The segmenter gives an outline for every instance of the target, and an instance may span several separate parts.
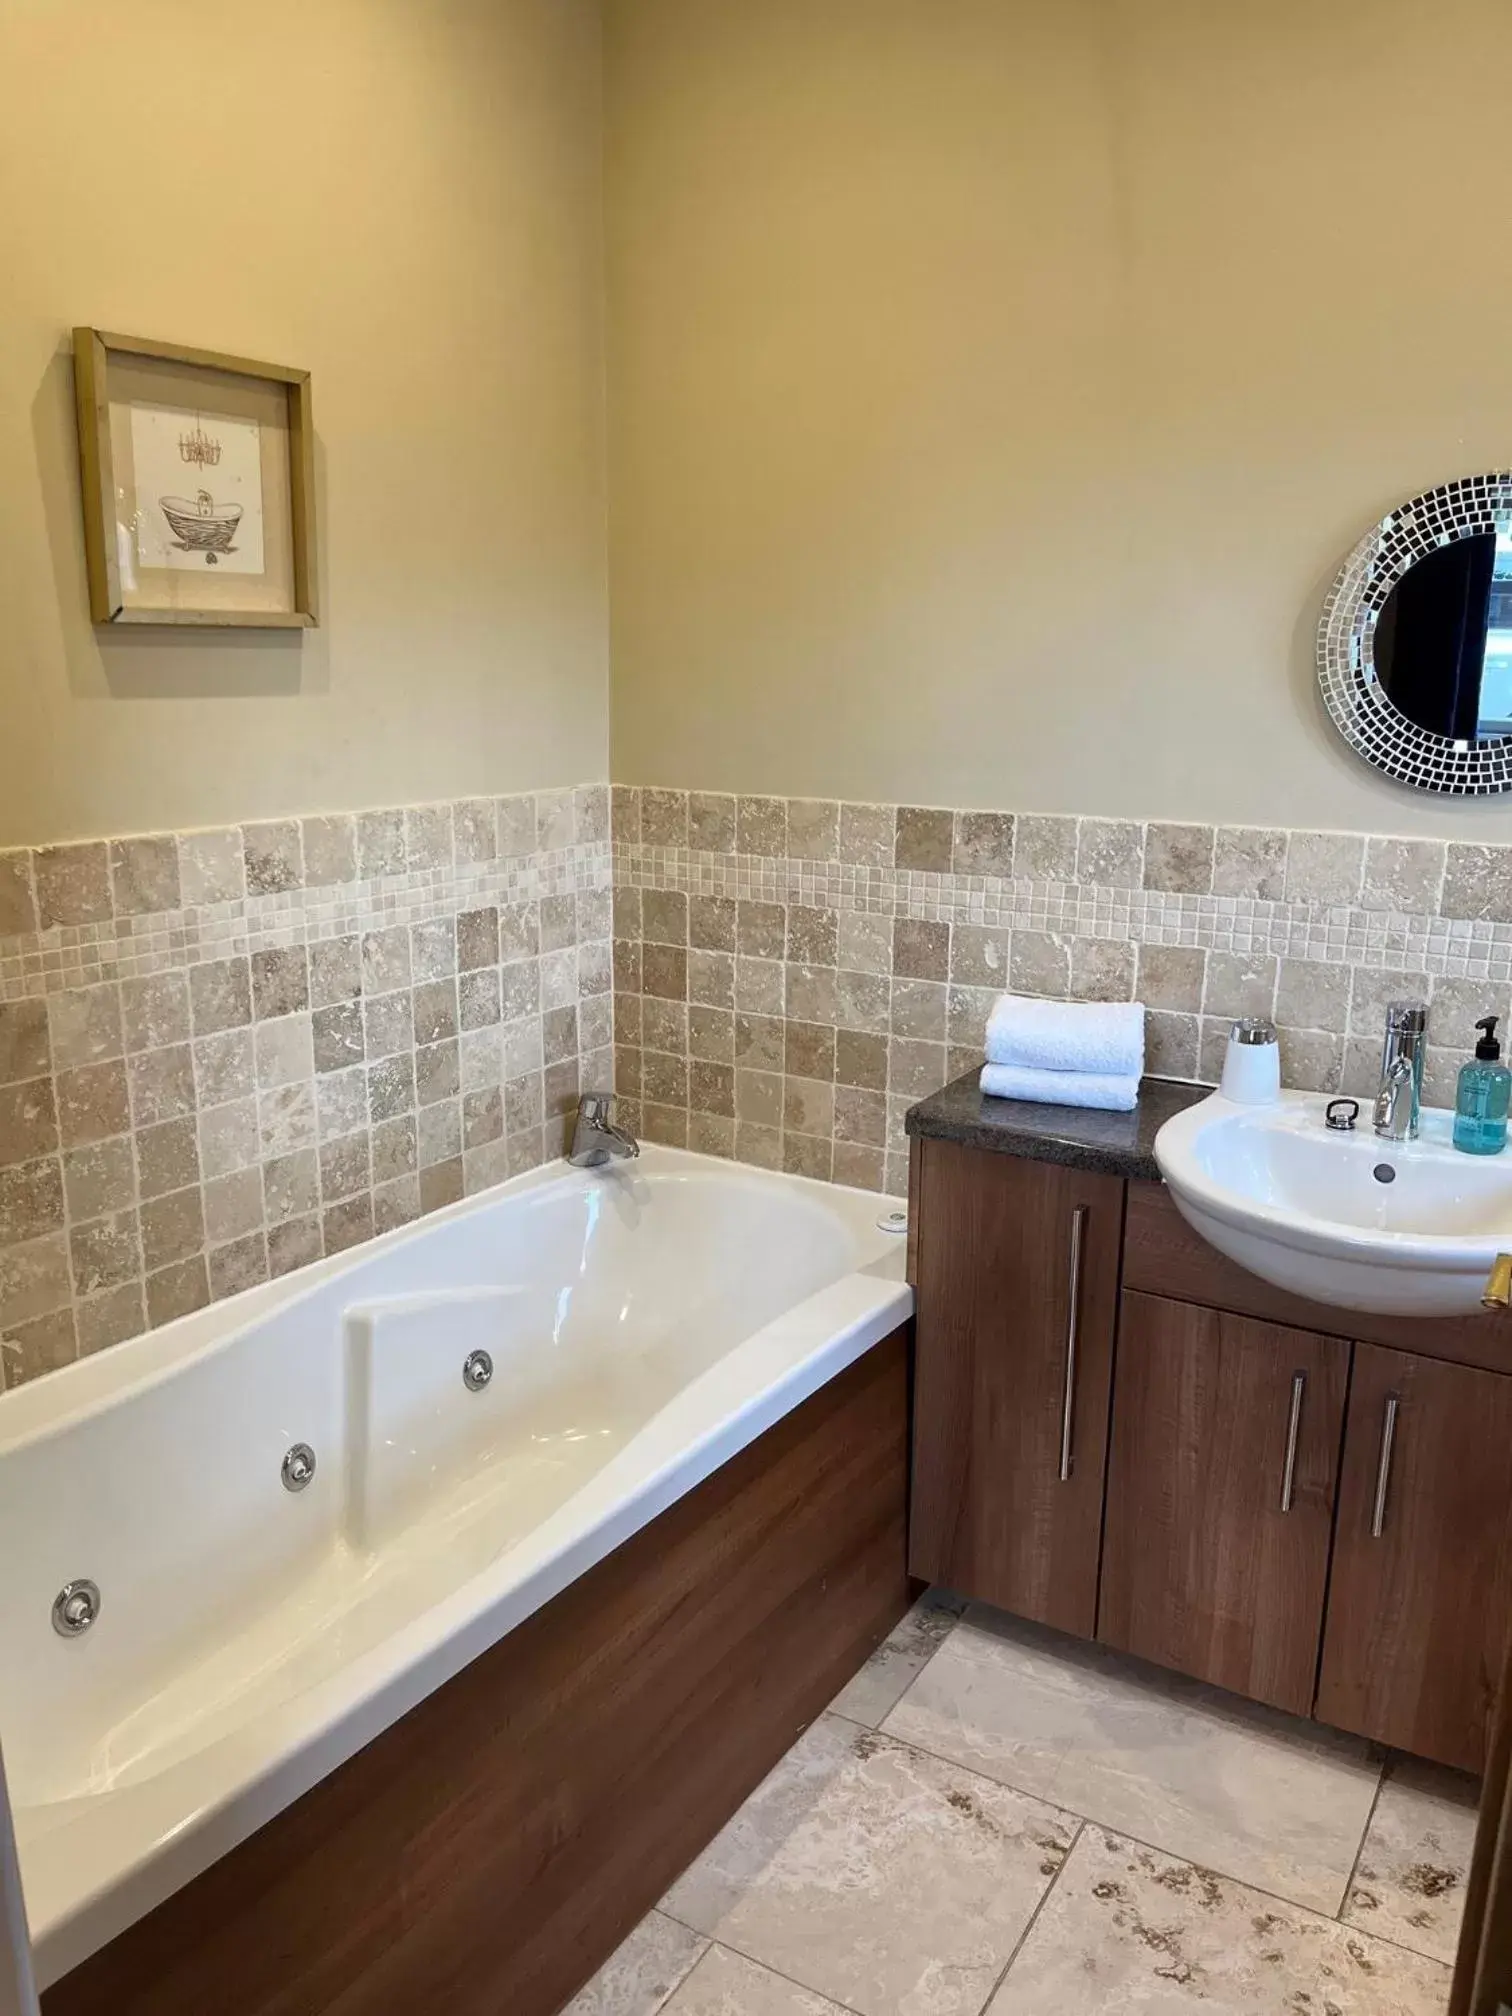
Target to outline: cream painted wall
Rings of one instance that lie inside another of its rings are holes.
[[[1380,781],[1330,736],[1313,693],[1312,637],[1323,590],[1349,545],[1395,500],[1447,476],[1512,462],[1512,275],[1498,233],[1512,22],[1506,0],[1270,0],[1261,8],[1175,0],[607,0],[613,775],[631,781],[888,800],[1512,837],[1512,810],[1425,799]]]
[[[254,7],[188,11],[176,0],[5,0],[0,15],[0,845],[537,786],[605,775],[607,756],[599,12],[594,0],[268,0]],[[94,633],[86,617],[67,330],[78,322],[310,367],[317,425],[324,627],[302,638],[247,632],[216,642],[169,632]]]

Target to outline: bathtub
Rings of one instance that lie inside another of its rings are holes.
[[[555,1164],[281,1282],[267,1284],[0,1398],[0,1715],[40,1983],[52,1983],[279,1812],[910,1316],[902,1240],[888,1199],[651,1147],[638,1162],[586,1173]],[[55,1629],[53,1604],[66,1583],[98,1585],[98,1616],[76,1636]]]

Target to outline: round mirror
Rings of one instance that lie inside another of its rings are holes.
[[[1502,472],[1462,479],[1410,499],[1371,530],[1346,560],[1325,606],[1319,637],[1319,679],[1328,712],[1348,742],[1373,765],[1402,782],[1434,792],[1474,795],[1512,790],[1512,474]]]

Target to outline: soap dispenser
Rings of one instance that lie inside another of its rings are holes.
[[[1483,1017],[1475,1026],[1484,1033],[1476,1046],[1474,1059],[1463,1066],[1458,1079],[1453,1137],[1454,1147],[1468,1153],[1486,1155],[1502,1152],[1507,1142],[1509,1105],[1512,1101],[1512,1072],[1501,1060],[1501,1047],[1496,1037],[1497,1015]]]

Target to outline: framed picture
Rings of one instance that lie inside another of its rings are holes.
[[[86,555],[92,619],[96,624],[304,628],[317,623],[310,374],[228,355],[81,328],[73,332]]]

